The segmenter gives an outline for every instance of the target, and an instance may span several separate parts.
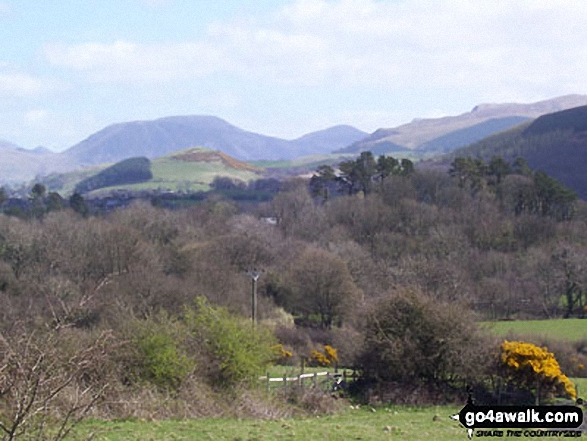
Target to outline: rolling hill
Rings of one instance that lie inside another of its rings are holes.
[[[329,153],[366,136],[366,133],[347,125],[336,126],[308,134],[293,140],[286,140],[245,131],[213,116],[180,116],[157,119],[153,121],[138,121],[111,125],[97,132],[81,142],[61,153],[55,153],[43,148],[27,150],[7,141],[0,141],[0,183],[14,183],[32,180],[36,176],[48,175],[52,173],[62,173],[94,165],[118,162],[127,158],[143,156],[152,159],[164,156],[197,145],[220,151],[239,160],[277,160],[282,159],[291,160],[306,156]],[[88,175],[82,170],[81,175]]]
[[[320,154],[327,154],[346,146],[367,136],[368,134],[353,127],[348,125],[340,125],[308,134],[289,142],[293,145],[296,152],[296,156],[288,159],[298,159],[302,157]]]
[[[582,199],[587,200],[587,137],[587,105],[566,110],[542,116],[531,122],[502,133],[487,138],[470,146],[456,150],[443,160],[448,163],[458,156],[478,157],[486,160],[495,155],[501,156],[511,162],[517,157],[524,157],[533,170],[542,170],[577,192]]]
[[[258,134],[238,128],[219,118],[211,116],[176,116],[149,121],[137,121],[112,125],[92,135],[85,140],[65,151],[63,155],[81,165],[87,165],[119,161],[129,157],[144,156],[150,159],[155,158],[197,145],[219,151],[241,160],[266,160],[289,159],[317,153],[328,153],[363,137],[365,133],[348,126],[338,126],[306,135],[292,141]]]
[[[222,152],[203,148],[191,148],[172,153],[149,161],[145,158],[131,158],[123,160],[113,165],[97,165],[90,168],[67,173],[51,175],[41,181],[52,191],[57,191],[64,195],[69,195],[75,190],[94,195],[104,194],[114,190],[126,190],[133,191],[150,190],[173,191],[204,191],[209,189],[212,182],[216,177],[228,177],[235,180],[246,181],[259,178],[263,169],[240,161]],[[133,179],[121,175],[120,171],[129,170],[129,166],[133,173]]]
[[[15,184],[30,180],[39,175],[45,175],[52,172],[69,170],[76,165],[71,163],[69,158],[65,158],[44,148],[37,148],[33,150],[28,150],[20,147],[8,141],[0,140],[0,185],[3,183]]]
[[[547,114],[587,104],[587,95],[569,95],[552,99],[529,104],[482,104],[475,107],[469,112],[456,116],[430,119],[417,119],[408,124],[389,129],[379,129],[368,137],[344,149],[345,153],[359,152],[365,150],[374,151],[380,145],[399,146],[411,149],[428,150],[431,145],[435,148],[440,146],[442,150],[449,150],[467,145],[477,141],[488,135],[508,129],[520,123],[522,119],[532,119]]]

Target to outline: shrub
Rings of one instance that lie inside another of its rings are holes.
[[[556,396],[561,395],[576,398],[576,391],[574,386],[567,376],[563,374],[553,353],[548,351],[547,348],[542,348],[531,343],[516,341],[504,341],[501,346],[500,360],[503,373],[507,380],[520,387],[535,391],[538,399],[545,394]]]
[[[366,380],[383,383],[398,382],[415,385],[426,383],[432,385],[450,384],[460,386],[481,380],[485,374],[484,369],[490,365],[492,346],[480,333],[470,314],[458,305],[439,303],[417,292],[405,292],[396,294],[377,303],[368,314],[364,330],[364,346],[359,358],[358,363]]]
[[[311,366],[330,366],[335,365],[339,362],[338,354],[336,349],[329,345],[324,345],[324,349],[323,352],[315,349],[311,351],[309,361]]]
[[[53,331],[30,332],[23,329],[19,329],[11,334],[0,334],[0,436],[2,440],[25,439],[49,439],[58,440],[64,439],[76,424],[82,420],[103,395],[107,385],[100,376],[94,375],[95,366],[102,366],[107,361],[110,347],[110,334],[105,334],[87,339],[82,344],[82,339],[77,339],[78,334],[70,335]]]
[[[135,328],[134,345],[136,351],[133,369],[136,377],[140,380],[147,381],[159,387],[177,389],[193,368],[195,364],[192,358],[186,353],[186,349],[180,345],[183,328],[180,323],[171,319],[165,314],[160,314],[159,316],[136,323]]]
[[[191,337],[198,346],[202,349],[207,368],[206,376],[213,386],[231,387],[241,382],[251,382],[264,371],[275,355],[272,348],[276,343],[275,339],[269,330],[258,325],[253,329],[250,321],[231,315],[225,308],[212,306],[203,297],[196,299],[196,309],[185,309],[185,319]]]
[[[277,364],[283,365],[287,365],[291,364],[293,352],[286,349],[283,345],[280,343],[271,347],[274,352],[274,356],[273,361]]]

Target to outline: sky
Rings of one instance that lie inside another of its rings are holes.
[[[367,132],[401,125],[417,118],[462,114],[480,103],[531,102],[563,95],[587,93],[587,2],[580,0],[260,0],[245,2],[241,0],[0,0],[0,138],[30,149],[42,145],[56,151],[62,151],[108,125],[126,121],[154,119],[174,115],[215,115],[245,130],[290,139],[337,124],[349,124]]]

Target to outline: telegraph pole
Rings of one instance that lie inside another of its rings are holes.
[[[251,311],[252,309],[251,315],[253,327],[255,327],[257,319],[257,282],[260,276],[261,272],[254,269],[247,272],[247,274],[251,277],[252,281],[251,305]]]

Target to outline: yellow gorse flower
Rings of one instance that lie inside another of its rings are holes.
[[[573,398],[576,398],[576,391],[574,386],[567,376],[563,374],[559,365],[553,353],[544,348],[539,347],[531,343],[515,341],[504,341],[501,346],[501,361],[506,370],[509,370],[512,376],[520,378],[522,382],[529,383],[539,381],[546,385],[563,385],[566,394]]]

